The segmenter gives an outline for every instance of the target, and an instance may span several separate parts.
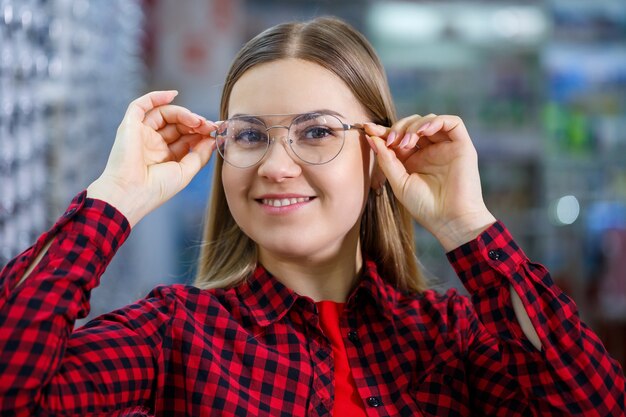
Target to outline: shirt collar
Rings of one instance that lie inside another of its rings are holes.
[[[282,318],[299,299],[307,299],[313,306],[313,302],[309,297],[301,296],[281,283],[268,271],[262,265],[258,265],[249,278],[236,288],[239,297],[248,308],[252,316],[260,326],[267,326]],[[361,306],[363,302],[372,302],[380,313],[388,319],[392,319],[392,310],[397,298],[398,292],[378,274],[377,266],[373,261],[365,260],[359,281],[348,298],[347,305]]]
[[[267,326],[282,318],[298,299],[299,295],[287,287],[279,281],[261,265],[258,265],[249,278],[242,284],[238,286],[236,290],[240,298],[248,308],[251,314],[258,324],[262,326]]]

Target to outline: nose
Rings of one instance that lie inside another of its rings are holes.
[[[295,161],[295,155],[291,155],[289,145],[288,128],[284,126],[272,126],[267,129],[268,135],[270,135],[271,141],[270,146],[266,154],[258,166],[258,175],[269,179],[276,182],[281,182],[286,179],[299,176],[302,171],[300,164]],[[282,128],[283,135],[272,136],[271,131],[278,128]]]

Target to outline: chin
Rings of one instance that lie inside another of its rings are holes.
[[[341,245],[336,242],[316,242],[311,239],[307,239],[305,235],[301,235],[293,234],[290,239],[275,239],[270,241],[266,240],[258,241],[259,250],[264,252],[269,256],[285,260],[301,261],[319,261],[335,257],[341,250]]]
[[[309,224],[305,227],[280,227],[269,230],[265,228],[251,228],[247,234],[257,244],[260,254],[262,250],[270,256],[287,260],[324,260],[331,259],[355,244],[352,239],[358,240],[358,228],[356,233],[326,224],[319,224],[313,225]],[[333,230],[331,234],[324,231]]]
[[[267,242],[267,244],[261,243],[258,244],[262,250],[275,257],[290,259],[300,259],[313,256],[320,251],[320,247],[314,247],[309,244],[304,244],[301,240],[298,242],[291,242],[283,241],[277,244],[277,242]]]

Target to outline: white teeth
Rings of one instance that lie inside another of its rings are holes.
[[[275,207],[282,207],[299,203],[305,202],[311,199],[308,197],[303,197],[299,198],[295,198],[273,199],[262,199],[263,204],[268,205]]]

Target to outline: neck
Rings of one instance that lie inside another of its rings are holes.
[[[333,253],[316,256],[290,257],[265,251],[259,247],[259,259],[263,266],[283,284],[300,295],[309,297],[316,302],[326,300],[338,302],[345,302],[355,284],[363,263],[358,238],[353,245],[344,245],[338,250]]]

